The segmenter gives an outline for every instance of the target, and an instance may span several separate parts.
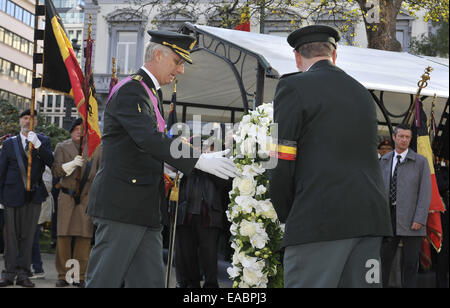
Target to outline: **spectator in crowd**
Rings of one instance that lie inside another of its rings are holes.
[[[31,110],[26,110],[20,116],[19,120],[21,131],[19,135],[4,141],[0,159],[0,204],[4,204],[5,228],[5,269],[0,280],[0,287],[12,286],[16,278],[16,284],[25,287],[34,287],[28,276],[31,264],[31,252],[35,232],[41,209],[41,205],[48,195],[42,177],[45,170],[45,165],[51,166],[53,162],[50,139],[43,135],[37,134],[30,129],[31,117]],[[26,191],[27,174],[26,172],[28,163],[27,154],[29,146],[32,146],[31,191]],[[37,126],[37,116],[35,112],[34,122]]]
[[[227,183],[226,181],[204,172],[195,169],[190,175],[186,176],[181,179],[180,188],[178,218],[177,224],[175,258],[178,283],[177,287],[194,288],[200,288],[200,283],[204,274],[205,280],[202,288],[218,288],[217,271],[218,251],[219,237],[223,229],[224,221],[225,205],[222,198],[224,188]],[[214,151],[214,146],[212,145],[208,152]]]
[[[70,284],[66,281],[66,273],[70,269],[66,267],[66,262],[70,259],[74,259],[78,261],[80,265],[80,281],[73,283],[77,286],[84,287],[85,281],[85,275],[89,256],[91,240],[93,233],[93,224],[91,218],[86,215],[87,205],[89,200],[91,184],[99,168],[101,155],[101,147],[97,149],[92,159],[89,162],[80,155],[80,146],[82,126],[82,119],[75,119],[70,129],[71,138],[58,144],[55,150],[55,160],[52,167],[53,176],[60,178],[60,185],[61,189],[58,202],[57,233],[57,239],[55,263],[58,274],[58,279],[56,283],[56,287],[65,287]]]
[[[51,216],[53,205],[53,198],[51,194],[50,195],[52,184],[52,177],[51,170],[47,165],[45,171],[43,175],[43,179],[46,189],[49,194],[45,201],[43,202],[35,233],[34,238],[32,249],[32,271],[30,271],[30,279],[44,279],[46,275],[43,268],[43,264],[41,255],[40,244],[41,229],[42,229],[44,223],[51,220]]]
[[[426,226],[431,197],[431,181],[429,164],[426,158],[416,153],[409,147],[412,137],[412,130],[407,125],[399,125],[394,130],[393,138],[395,145],[395,150],[382,157],[380,161],[386,191],[389,193],[389,204],[391,212],[391,220],[394,233],[394,237],[386,237],[383,241],[381,253],[383,286],[388,287],[391,269],[394,257],[400,242],[402,242],[402,266],[401,270],[402,286],[406,288],[417,287],[419,260],[422,239],[426,234]]]
[[[386,139],[385,139],[378,145],[378,149],[379,157],[380,158],[386,154],[392,151],[393,149],[393,148],[390,141]]]

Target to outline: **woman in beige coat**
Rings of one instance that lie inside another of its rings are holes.
[[[70,285],[66,280],[67,271],[74,268],[72,263],[66,264],[68,260],[76,260],[79,265],[79,283],[75,279],[74,284],[84,288],[85,275],[90,251],[90,245],[93,234],[93,224],[90,217],[86,215],[87,203],[88,205],[90,187],[99,167],[101,154],[101,148],[99,147],[94,154],[90,162],[79,155],[81,131],[81,118],[74,121],[70,130],[71,138],[58,144],[55,150],[55,160],[52,168],[52,172],[54,177],[60,178],[59,184],[61,189],[58,200],[57,231],[57,242],[55,263],[58,274],[58,280],[55,287],[64,287]],[[78,184],[82,193],[77,198],[76,193]]]

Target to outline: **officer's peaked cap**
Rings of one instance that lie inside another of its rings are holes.
[[[151,36],[151,41],[165,46],[171,49],[188,63],[192,64],[192,60],[190,56],[190,53],[193,47],[195,46],[196,42],[195,38],[191,37],[191,36],[169,31],[150,30],[146,32]]]

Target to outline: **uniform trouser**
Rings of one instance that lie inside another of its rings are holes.
[[[393,261],[400,241],[401,240],[403,244],[402,251],[401,267],[402,285],[405,288],[417,288],[418,276],[419,258],[421,247],[422,237],[418,237],[412,236],[408,237],[404,236],[393,237],[385,238],[383,241],[381,253],[383,280],[383,284],[386,288],[388,285],[389,279]]]
[[[334,288],[338,287],[347,288],[358,288],[381,287],[381,277],[380,252],[382,237],[363,237],[341,240],[311,243],[286,247],[284,258],[284,283],[286,288]]]
[[[192,215],[191,225],[182,225],[177,227],[175,256],[176,270],[180,286],[192,288],[200,288],[201,275],[200,270],[202,269],[205,276],[204,288],[219,288],[217,277],[218,270],[217,263],[218,244],[220,229],[207,227],[203,227],[200,215]]]
[[[142,226],[120,223],[104,219],[94,218],[94,224],[97,227],[95,235],[95,243],[90,255],[86,276],[86,288],[120,288],[124,284],[126,288],[163,288],[165,278],[161,228],[150,228]]]
[[[89,238],[66,236],[58,236],[57,241],[55,263],[56,269],[58,273],[58,280],[66,280],[66,275],[68,270],[72,269],[72,263],[67,264],[67,261],[72,259],[77,261],[79,265],[79,279],[84,282],[89,256],[91,239]],[[73,250],[72,249],[72,240],[74,241]],[[66,267],[66,264],[70,266]]]
[[[30,271],[33,241],[41,209],[41,204],[28,203],[21,207],[15,208],[9,207],[5,207],[4,211],[5,227],[5,251],[4,255],[5,263],[5,270],[2,274],[2,277],[11,281],[13,281],[17,275],[17,282],[28,278],[28,272]]]

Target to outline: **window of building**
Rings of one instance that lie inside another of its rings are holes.
[[[5,29],[1,27],[0,28],[0,42],[3,42],[4,40]]]
[[[29,44],[27,40],[23,38],[21,38],[20,51],[26,53],[28,53],[29,49]]]
[[[8,0],[7,5],[6,11],[10,16],[14,16],[14,14],[15,4],[13,2],[9,1]]]
[[[0,10],[2,11],[6,11],[6,5],[7,1],[5,0],[0,0]]]
[[[22,17],[23,19],[23,10],[24,12],[23,8],[19,7],[21,6],[16,6],[15,9],[15,16],[14,16],[16,19],[23,20]]]
[[[53,109],[53,95],[49,95],[48,98],[47,103],[47,107]]]
[[[12,37],[12,33],[10,31],[6,30],[5,31],[4,36],[4,40],[3,42],[7,45],[12,46],[13,39]]]
[[[32,80],[33,76],[31,75],[33,75],[32,71],[28,70],[27,69],[26,76],[26,83],[31,84],[32,84]]]
[[[124,74],[130,74],[134,72],[136,68],[135,65],[137,38],[137,32],[125,31],[118,31],[117,53],[116,51],[117,57],[117,64],[118,72]]]
[[[264,33],[267,34],[281,36],[288,36],[294,29],[292,22],[292,20],[297,20],[300,18],[294,13],[286,12],[284,13],[267,13],[264,22]]]
[[[31,13],[25,10],[24,9],[23,18],[23,22],[28,25],[32,24],[31,23]]]
[[[61,108],[61,95],[56,95],[56,99],[55,102],[56,108]]]
[[[54,123],[55,126],[62,127],[60,126],[61,120],[61,118],[59,117],[55,117],[54,120],[55,120]]]
[[[0,72],[5,75],[9,75],[10,67],[10,62],[2,59],[2,65],[0,69]]]
[[[117,70],[119,74],[129,74],[135,71],[142,63],[144,55],[144,36],[148,20],[148,16],[136,13],[134,10],[126,9],[122,9],[113,12],[105,17],[108,23],[110,36],[108,52],[108,59],[115,57],[117,60]],[[110,71],[112,64],[109,60],[107,70]]]
[[[13,35],[13,48],[18,49],[16,50],[20,50],[21,46],[21,40],[19,36],[14,34]]]

